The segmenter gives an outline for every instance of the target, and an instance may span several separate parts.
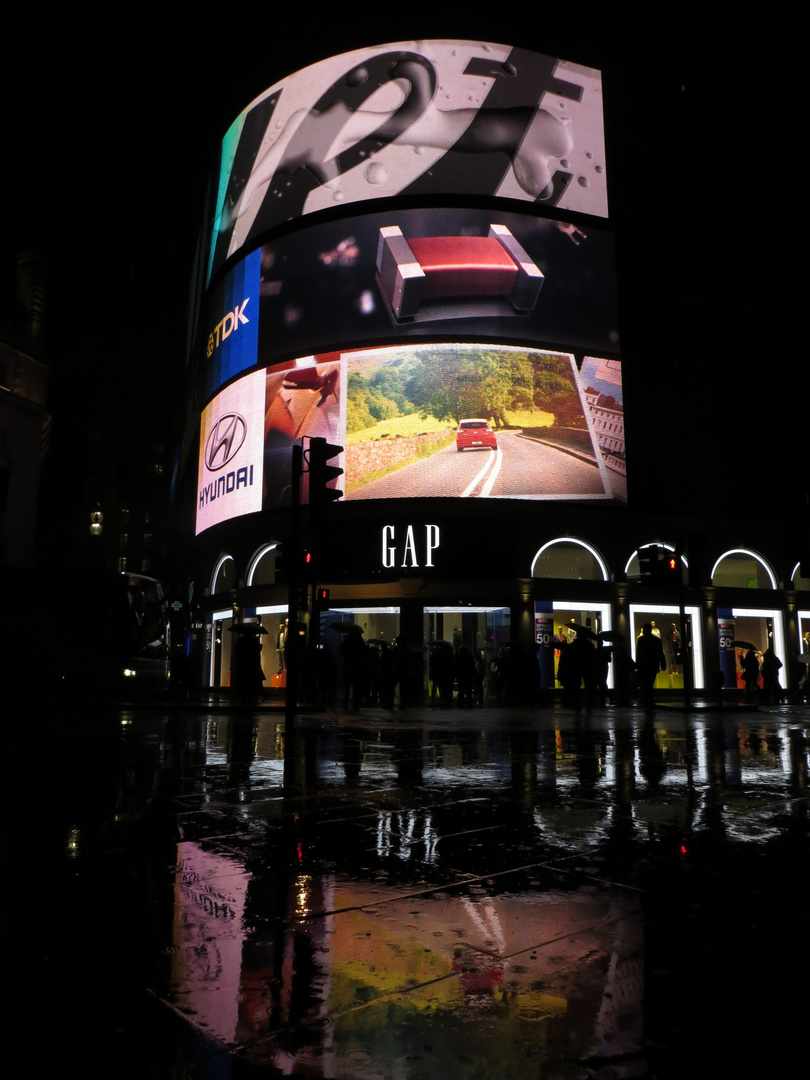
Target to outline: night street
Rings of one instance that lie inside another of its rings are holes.
[[[386,710],[301,715],[285,788],[283,712],[265,706],[243,713],[214,698],[181,706],[79,707],[7,716],[5,741],[14,816],[5,862],[10,996],[21,1017],[9,1029],[8,1048],[21,1055],[20,1075],[52,1075],[63,1069],[82,1077],[187,1079],[262,1076],[373,1078],[591,1078],[791,1075],[797,1071],[808,955],[808,711],[797,706],[692,712],[660,708],[648,723],[641,711],[608,708],[580,714],[564,709]]]

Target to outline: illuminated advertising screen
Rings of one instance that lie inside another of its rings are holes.
[[[341,483],[345,501],[411,498],[447,498],[626,501],[621,370],[618,361],[587,356],[578,370],[573,354],[536,348],[474,343],[406,344],[312,355],[283,366],[258,370],[238,380],[215,398],[202,415],[197,532],[221,520],[262,509],[271,511],[290,504],[292,446],[317,436],[343,446]]]
[[[624,498],[624,485],[607,466],[596,432],[590,407],[572,355],[536,349],[476,344],[431,344],[358,351],[341,355],[346,391],[343,488],[346,500],[437,497],[581,500]]]
[[[252,321],[236,325],[225,345],[253,332],[257,311],[259,323],[256,363],[266,367],[285,358],[334,349],[336,343],[346,346],[423,339],[430,335],[463,342],[471,337],[604,355],[619,352],[618,311],[613,237],[604,229],[510,213],[495,214],[477,209],[446,208],[377,213],[330,223],[321,222],[265,245],[249,259],[259,259],[258,280],[215,305],[202,338],[204,383],[212,392],[226,378],[213,331],[214,323],[236,310]],[[244,294],[251,296],[247,307],[238,308]]]
[[[203,369],[205,374],[202,389],[203,397],[207,399],[217,389],[236,375],[254,366],[257,362],[260,298],[260,278],[261,256],[257,250],[237,264],[208,298],[203,321],[203,345],[206,359]]]
[[[204,410],[201,418],[197,495],[196,534],[220,522],[262,509],[265,391],[265,373],[261,370],[244,376],[217,395]]]
[[[243,111],[225,135],[214,190],[214,216],[209,254],[208,281],[224,261],[280,224],[322,210],[388,197],[481,196],[520,200],[606,218],[607,206],[601,76],[599,71],[514,47],[477,41],[422,40],[360,49],[316,63],[272,86]]]

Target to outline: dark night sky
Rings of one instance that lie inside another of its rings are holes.
[[[765,466],[798,449],[798,394],[785,389],[798,346],[787,327],[794,319],[785,283],[796,274],[786,261],[791,230],[771,206],[784,195],[780,180],[792,85],[775,29],[739,21],[731,27],[709,22],[697,4],[630,15],[632,5],[570,5],[548,15],[549,5],[512,5],[462,21],[436,14],[408,19],[377,15],[364,22],[362,3],[314,18],[299,6],[282,26],[276,5],[230,8],[219,16],[182,13],[168,4],[153,19],[132,8],[128,23],[115,29],[108,7],[104,22],[70,12],[42,38],[39,18],[19,18],[19,70],[3,73],[5,147],[3,255],[30,243],[44,249],[50,262],[47,361],[51,365],[56,432],[63,402],[86,399],[98,407],[128,383],[145,382],[168,394],[167,375],[182,364],[187,283],[208,168],[225,128],[244,106],[270,84],[306,64],[356,46],[420,37],[466,37],[508,42],[603,69],[611,214],[618,237],[622,338],[628,423],[636,448],[637,493],[655,501],[654,489],[678,490],[675,470],[683,459],[705,489],[738,491],[747,461],[753,464],[758,491],[767,482]],[[658,413],[654,428],[633,422],[632,408],[649,417],[653,402]],[[700,508],[697,485],[691,480],[682,493],[685,503]]]

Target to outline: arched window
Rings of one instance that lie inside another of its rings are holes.
[[[274,541],[263,545],[253,555],[248,566],[247,577],[247,586],[275,584],[275,571],[276,557],[278,550],[278,543]]]
[[[568,537],[560,537],[546,543],[539,549],[534,558],[531,573],[532,578],[551,578],[573,580],[608,580],[608,573],[606,565],[600,554],[593,547],[582,540]]]
[[[777,583],[774,573],[762,557],[754,552],[743,549],[732,549],[721,556],[714,565],[711,576],[712,585],[722,587],[761,589],[777,589]]]
[[[801,563],[797,563],[793,570],[791,577],[791,580],[793,588],[798,591],[810,591],[810,577],[804,577],[801,573]]]
[[[214,595],[233,589],[236,585],[236,567],[233,558],[229,555],[223,555],[218,559],[211,578],[211,593]]]

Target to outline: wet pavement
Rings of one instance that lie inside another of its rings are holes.
[[[808,945],[808,709],[795,707],[710,711],[604,709],[578,714],[564,708],[382,711],[301,716],[285,770],[283,715],[267,708],[246,712],[206,703],[22,711],[7,717],[4,876],[9,1059],[24,1062],[20,1074],[183,1080],[291,1076],[369,1080],[788,1076],[804,1072]]]

